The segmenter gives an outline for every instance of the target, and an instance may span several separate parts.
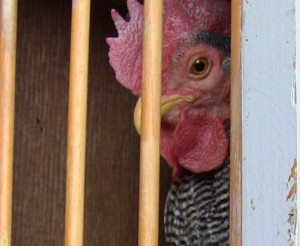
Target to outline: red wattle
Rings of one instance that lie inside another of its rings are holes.
[[[180,178],[181,170],[186,169],[196,173],[206,172],[220,167],[224,162],[228,152],[229,144],[229,140],[225,128],[223,120],[216,117],[212,118],[204,114],[204,115],[186,119],[175,126],[177,127],[172,127],[166,124],[162,124],[161,153],[168,163],[173,169],[173,179]]]
[[[206,172],[220,167],[224,162],[227,155],[229,144],[229,140],[222,119],[218,118],[210,118],[205,116],[187,120],[186,120],[177,126],[174,137],[175,142],[174,151],[180,166],[195,173]]]

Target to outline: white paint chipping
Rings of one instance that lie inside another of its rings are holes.
[[[296,76],[296,90],[297,100],[300,96],[300,1],[296,0],[296,12],[295,10],[296,15],[296,56],[295,60]],[[296,241],[295,245],[300,245],[300,233],[299,229],[300,223],[300,197],[297,193],[297,209],[298,213],[297,214]],[[299,157],[300,155],[300,111],[299,102],[298,100],[297,109],[297,157]],[[298,179],[297,185],[297,189],[299,192],[300,188],[300,171],[298,171],[297,174],[297,181]],[[298,165],[300,165],[300,163],[298,160]]]
[[[265,0],[261,1],[253,0],[243,0],[242,62],[243,118],[243,240],[243,246],[260,246],[269,245],[276,246],[295,245],[295,222],[291,223],[291,211],[295,211],[296,199],[287,199],[292,184],[289,180],[294,161],[297,156],[297,123],[295,85],[296,81],[295,66],[296,41],[295,12],[295,4],[297,0],[287,0],[283,1]]]
[[[297,91],[296,87],[296,83],[294,83],[292,88],[291,95],[291,102],[293,107],[296,107],[297,101],[297,94],[296,90]]]

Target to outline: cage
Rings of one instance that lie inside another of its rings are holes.
[[[269,3],[237,0],[232,2],[232,56],[231,121],[231,180],[230,245],[297,245],[298,236],[297,205],[297,148],[298,133],[296,127],[299,123],[297,101],[299,66],[295,63],[299,52],[296,47],[299,42],[299,4],[294,0],[287,0],[288,4],[276,2]],[[66,176],[70,54],[72,2],[53,0],[37,1],[33,0],[17,2],[17,25],[14,148],[12,223],[12,245],[62,245],[64,241],[65,227]],[[91,2],[89,48],[86,159],[84,209],[84,245],[138,245],[139,138],[134,129],[132,111],[137,100],[115,81],[115,75],[108,62],[108,48],[104,38],[117,35],[109,12],[113,7],[125,16],[127,11],[125,0],[95,1]],[[171,180],[170,169],[163,163],[160,168],[159,245],[165,245],[163,226],[163,205]],[[1,4],[1,38],[4,28],[3,0]],[[0,234],[0,245],[10,245],[4,234]],[[269,91],[268,78],[272,78],[273,86]],[[265,74],[262,78],[263,83],[258,84],[259,74]],[[264,65],[269,66],[269,72],[262,69]],[[251,166],[261,164],[258,169]],[[268,9],[267,13],[263,14],[263,9]],[[253,58],[255,52],[259,60]],[[1,207],[1,217],[5,212]],[[289,82],[282,83],[287,77]],[[279,62],[273,66],[273,60]],[[4,150],[4,141],[0,141]]]

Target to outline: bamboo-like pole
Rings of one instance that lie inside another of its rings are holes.
[[[242,17],[242,0],[232,0],[232,30],[231,59],[232,63],[231,68],[231,131],[230,176],[230,246],[242,246],[242,118],[241,114],[242,102],[241,79],[241,39]]]
[[[139,221],[139,231],[138,246],[158,246],[158,229],[159,225],[158,221],[159,203],[159,164],[160,156],[159,152],[160,140],[160,111],[162,58],[162,46],[163,0],[144,0],[144,28],[143,51],[143,74],[142,97],[142,113],[141,136],[140,176]]]
[[[16,44],[17,14],[17,0],[0,0],[0,61],[0,246],[7,246],[11,245],[11,237],[12,193],[13,161],[13,148],[14,126],[14,111],[15,89]]]
[[[69,94],[69,109],[68,132],[67,162],[66,205],[65,230],[65,246],[83,246],[84,212],[84,195],[85,161],[86,138],[87,92],[88,66],[89,35],[90,15],[90,0],[77,0],[73,1],[72,12],[71,47],[70,77]]]

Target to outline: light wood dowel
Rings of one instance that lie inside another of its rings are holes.
[[[232,50],[231,82],[231,137],[230,170],[230,246],[242,246],[242,122],[241,109],[242,105],[241,76],[241,19],[242,21],[241,12],[241,0],[232,0]]]
[[[85,166],[86,132],[87,90],[88,68],[89,35],[90,15],[90,0],[77,0],[73,1],[72,12],[71,47],[70,77],[69,94],[69,108],[68,131],[67,163],[66,206],[65,231],[65,246],[83,246],[84,212],[84,188]]]
[[[0,246],[7,246],[11,245],[11,226],[12,204],[12,188],[13,166],[13,148],[14,126],[14,111],[15,89],[15,75],[16,53],[16,40],[17,18],[17,0],[0,0],[0,30],[1,34],[0,41]]]
[[[142,112],[140,166],[140,183],[139,216],[139,246],[158,246],[158,229],[159,225],[158,221],[159,203],[159,158],[160,138],[160,109],[161,87],[162,51],[162,18],[163,0],[144,0],[144,21],[143,58],[143,75],[142,98]]]

